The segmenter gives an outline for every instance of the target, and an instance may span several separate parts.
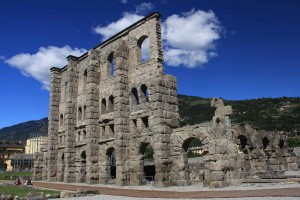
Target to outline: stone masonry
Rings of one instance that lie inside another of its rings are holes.
[[[160,14],[155,12],[135,23],[97,46],[81,56],[77,57],[71,55],[67,57],[68,62],[67,66],[60,68],[52,67],[51,72],[50,105],[48,135],[48,147],[41,152],[35,154],[34,171],[34,180],[86,183],[90,184],[101,183],[114,183],[119,186],[128,185],[142,185],[144,180],[152,180],[156,186],[188,185],[195,180],[203,181],[205,186],[218,187],[242,183],[243,171],[284,170],[297,169],[294,154],[283,144],[279,147],[275,145],[277,139],[280,143],[282,138],[277,137],[269,148],[260,145],[260,140],[250,145],[249,141],[255,141],[259,134],[250,128],[232,127],[230,119],[232,112],[231,106],[224,106],[222,99],[212,99],[212,106],[216,108],[215,115],[211,122],[191,126],[179,127],[179,121],[176,77],[164,74]],[[187,153],[189,144],[195,138],[199,139],[203,145],[204,153],[201,168],[197,165],[189,166]],[[142,43],[148,38],[150,42],[150,59],[142,62]],[[153,163],[145,161],[145,152],[148,145],[153,148]],[[244,143],[241,135],[249,138],[248,142]]]

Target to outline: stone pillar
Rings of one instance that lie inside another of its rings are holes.
[[[69,84],[67,85],[66,92],[67,95],[66,100],[65,126],[65,139],[64,143],[65,147],[65,157],[64,155],[65,165],[64,182],[74,182],[76,181],[76,177],[75,154],[76,154],[75,149],[73,145],[75,141],[75,137],[76,115],[76,102],[78,85],[78,73],[76,69],[77,64],[78,62],[78,58],[74,56],[68,56],[67,58],[69,63],[68,64],[67,72],[64,72],[68,75],[66,80]]]
[[[152,128],[154,133],[153,138],[154,143],[153,145],[154,153],[155,171],[156,169],[155,180],[158,186],[167,186],[171,184],[169,178],[169,173],[171,168],[170,151],[170,137],[173,129],[178,127],[179,123],[179,119],[176,90],[177,86],[175,77],[168,75],[166,75],[160,78],[159,78],[151,84],[151,88],[153,88],[153,93],[150,104],[153,115],[149,118],[152,122]]]
[[[86,157],[87,155],[86,162],[87,160],[86,167],[86,182],[90,184],[97,183],[99,182],[99,170],[98,155],[99,147],[98,143],[100,130],[98,125],[99,113],[99,92],[98,85],[100,80],[99,67],[100,67],[99,60],[99,52],[92,49],[88,53],[89,64],[87,68],[87,85],[86,89],[87,93],[86,104],[86,128],[87,146]]]
[[[115,61],[114,90],[114,116],[115,136],[116,136],[115,140],[116,166],[116,184],[120,186],[127,184],[129,180],[128,165],[128,159],[129,137],[130,139],[129,130],[129,104],[128,81],[128,49],[124,41],[120,41],[118,48],[114,56]]]
[[[57,165],[57,145],[58,141],[57,140],[57,136],[59,125],[59,106],[61,94],[61,73],[60,69],[56,68],[51,68],[51,76],[50,97],[50,104],[48,122],[48,141],[47,162],[47,181],[56,181]]]

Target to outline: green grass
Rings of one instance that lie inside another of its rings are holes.
[[[14,180],[16,176],[17,177],[24,177],[22,176],[30,177],[32,176],[32,172],[3,172],[1,173],[0,174],[0,180]]]
[[[13,186],[15,185],[9,186],[0,185],[0,193],[10,194],[16,196],[16,195],[22,198],[23,198],[30,192],[44,192],[45,196],[47,194],[51,194],[51,195],[55,194],[59,194],[61,192],[57,191],[47,190],[36,189],[26,188],[18,186]]]

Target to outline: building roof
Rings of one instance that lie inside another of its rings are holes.
[[[0,141],[0,148],[25,148],[25,144],[21,142],[16,142],[4,141]]]

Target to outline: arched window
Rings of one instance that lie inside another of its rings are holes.
[[[82,119],[82,108],[80,106],[78,109],[78,121],[81,121]]]
[[[136,88],[132,88],[131,93],[132,105],[138,105],[139,103],[139,101],[138,92]]]
[[[283,139],[280,139],[278,145],[280,149],[283,149],[285,145],[284,143],[285,143]]]
[[[101,102],[101,113],[104,114],[106,113],[106,100],[104,97]]]
[[[86,106],[85,104],[83,111],[83,120],[87,119],[86,118]]]
[[[86,137],[86,131],[84,129],[83,134],[83,139],[87,138]]]
[[[192,137],[187,139],[186,139],[182,145],[182,147],[187,153],[188,158],[196,157],[200,157],[204,155],[203,146],[202,142],[197,138]]]
[[[63,126],[64,122],[63,123],[64,118],[62,113],[60,116],[60,118],[59,122],[60,126]]]
[[[111,52],[108,57],[108,69],[110,69],[111,75],[112,77],[114,74],[114,69],[115,65],[114,67],[115,64],[114,59],[113,52]]]
[[[148,37],[146,36],[142,36],[138,41],[139,52],[138,53],[139,58],[138,58],[140,62],[144,62],[150,60],[150,42]]]
[[[85,163],[86,161],[86,151],[82,151],[81,156],[80,154],[81,162]]]
[[[109,98],[109,103],[108,108],[109,112],[113,112],[114,110],[114,97],[111,95]]]
[[[146,85],[144,84],[142,85],[141,86],[142,97],[141,97],[143,100],[143,102],[148,102],[148,89]]]
[[[114,179],[116,176],[116,162],[115,149],[112,147],[108,149],[106,155],[107,153],[107,159],[109,167],[109,175],[111,179]]]
[[[264,150],[265,149],[266,149],[269,143],[269,141],[267,137],[264,137],[262,140]]]

